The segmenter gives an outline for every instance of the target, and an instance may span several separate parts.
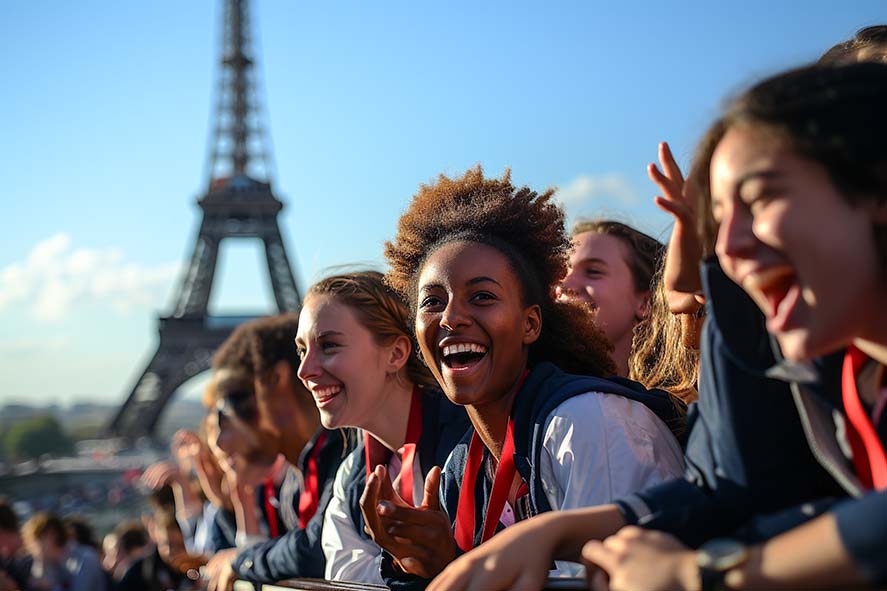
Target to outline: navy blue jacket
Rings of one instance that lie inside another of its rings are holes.
[[[296,528],[279,537],[255,545],[240,551],[232,564],[240,579],[256,583],[271,583],[285,579],[301,577],[323,578],[325,562],[321,544],[323,516],[332,494],[332,487],[339,464],[347,453],[346,442],[341,430],[331,431],[320,429],[302,451],[299,462],[301,471],[307,474],[307,462],[319,436],[325,432],[326,438],[318,456],[318,488],[321,493],[317,511],[304,529]],[[299,494],[292,501],[298,510]]]
[[[569,398],[591,392],[619,395],[642,403],[657,415],[679,440],[684,430],[685,407],[679,400],[660,390],[648,390],[636,382],[622,378],[601,378],[568,374],[549,362],[541,362],[532,369],[515,401],[512,413],[514,423],[515,467],[530,491],[525,518],[552,510],[539,477],[545,425],[549,415]],[[472,430],[455,448],[444,472],[441,483],[443,504],[451,522],[454,523]],[[493,484],[487,476],[476,480],[475,546],[480,543],[486,511]],[[484,449],[484,461],[487,462],[488,450]]]
[[[777,363],[762,313],[744,291],[727,277],[713,259],[703,265],[703,280],[707,298],[708,316],[702,335],[698,402],[691,407],[689,440],[685,454],[686,466],[685,478],[672,480],[618,501],[627,522],[671,533],[693,548],[714,537],[733,535],[751,543],[771,536],[810,518],[800,505],[818,499],[817,511],[828,507],[831,499],[847,495],[816,460],[808,447],[789,384],[766,376],[766,371]],[[839,386],[840,355],[818,361],[808,386],[827,399]]]

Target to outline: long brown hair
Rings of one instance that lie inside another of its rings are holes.
[[[682,339],[681,317],[672,314],[669,308],[662,276],[665,265],[661,263],[653,278],[650,303],[650,315],[636,326],[629,361],[629,377],[649,388],[664,389],[687,404],[696,399],[699,363],[699,351],[686,347]]]

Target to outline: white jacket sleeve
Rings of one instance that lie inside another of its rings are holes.
[[[353,468],[357,457],[353,451],[342,463],[338,469],[334,483],[333,496],[327,508],[324,518],[321,540],[326,562],[325,571],[325,578],[329,580],[350,581],[372,584],[385,585],[380,573],[382,549],[370,540],[364,539],[356,529],[350,513],[344,488],[344,481]]]
[[[540,474],[544,491],[552,508],[561,510],[609,503],[618,498],[681,475],[683,470],[683,454],[680,446],[665,424],[643,404],[621,396],[591,392],[568,399],[555,409],[547,419],[543,440]],[[559,574],[575,576],[580,571],[568,563],[557,562]]]

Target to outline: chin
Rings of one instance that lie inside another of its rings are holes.
[[[849,345],[839,340],[818,338],[814,331],[807,329],[796,329],[791,331],[777,335],[776,338],[784,357],[791,361],[800,362],[827,355]]]
[[[337,429],[341,427],[341,423],[340,422],[335,415],[324,411],[320,411],[320,418],[322,426],[326,429],[331,430]]]

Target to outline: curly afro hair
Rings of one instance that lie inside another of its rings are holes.
[[[615,370],[609,355],[612,348],[587,311],[579,305],[555,300],[555,288],[564,278],[572,245],[564,225],[564,213],[553,200],[553,189],[539,194],[527,187],[512,186],[509,169],[500,179],[485,178],[479,164],[457,179],[440,175],[436,184],[421,185],[407,211],[400,217],[396,238],[385,245],[385,255],[390,266],[386,281],[410,303],[411,312],[415,316],[417,301],[417,279],[428,256],[443,244],[460,241],[477,242],[497,249],[508,259],[522,286],[524,305],[539,305],[542,312],[543,329],[539,339],[530,347],[529,362],[531,366],[541,361],[551,361],[566,371],[586,375],[611,375]]]

